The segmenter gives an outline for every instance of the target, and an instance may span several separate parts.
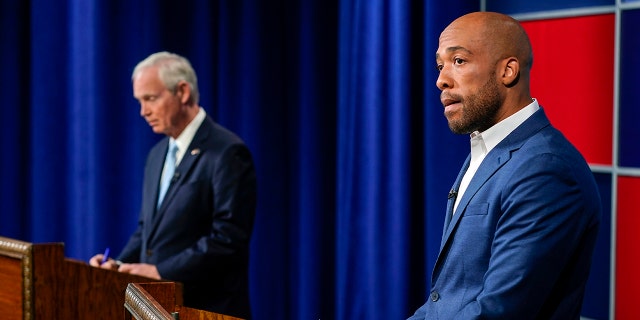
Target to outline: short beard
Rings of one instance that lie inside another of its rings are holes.
[[[498,84],[493,75],[491,75],[486,83],[475,93],[463,98],[461,102],[463,106],[461,110],[462,116],[459,121],[449,121],[449,127],[452,132],[458,134],[468,134],[477,131],[482,132],[494,125],[496,117],[502,105],[502,99],[500,93]]]

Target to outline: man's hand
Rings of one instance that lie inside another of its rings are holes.
[[[106,262],[102,263],[104,258],[103,254],[96,254],[88,261],[91,266],[103,268],[103,269],[118,270],[118,266],[115,260],[110,258]]]
[[[118,269],[119,272],[128,273],[130,274],[143,276],[154,279],[160,280],[161,277],[155,265],[148,264],[142,263],[134,263],[130,264],[126,263],[122,263]]]

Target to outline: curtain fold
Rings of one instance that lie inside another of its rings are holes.
[[[439,246],[447,192],[458,169],[454,159],[463,159],[468,151],[463,144],[452,144],[457,139],[447,129],[435,83],[434,55],[440,31],[455,17],[465,12],[479,9],[476,1],[439,2],[433,1],[378,1],[342,1],[340,8],[339,50],[337,208],[336,286],[336,319],[397,319],[409,316],[426,298],[428,280]]]
[[[30,167],[29,146],[28,141],[30,140],[29,131],[24,129],[29,127],[29,120],[30,109],[29,96],[30,68],[28,52],[30,47],[29,26],[29,8],[27,3],[19,1],[4,2],[0,3],[0,61],[2,61],[2,71],[0,71],[0,93],[3,98],[3,104],[0,108],[0,184],[0,234],[10,237],[19,237],[28,238],[32,235],[22,227],[30,224],[30,220],[26,213],[31,210],[28,205],[29,193],[28,187],[30,178],[29,171]]]
[[[409,68],[411,63],[409,56],[412,24],[408,2],[364,1],[341,2],[343,15],[340,36],[338,127],[337,238],[336,256],[337,260],[337,319],[401,318],[405,314],[410,275],[407,264],[409,226],[411,222],[409,191],[412,187],[420,188],[419,183],[412,183],[408,149],[412,144],[412,128],[411,117]]]
[[[202,106],[218,122],[239,134],[253,151],[258,177],[258,209],[251,246],[250,276],[253,311],[256,319],[404,319],[425,301],[428,280],[440,241],[446,194],[468,149],[448,131],[438,97],[432,60],[440,30],[455,17],[478,8],[477,1],[330,0],[224,1],[163,1],[34,0],[0,2],[0,56],[2,63],[0,94],[5,102],[0,108],[0,137],[3,147],[0,156],[0,235],[33,242],[65,242],[65,255],[84,261],[109,246],[115,253],[123,247],[137,222],[144,162],[149,148],[159,139],[139,116],[139,107],[132,95],[130,77],[133,66],[151,53],[165,49],[189,58],[198,73]]]
[[[423,227],[425,243],[424,254],[426,258],[426,263],[421,273],[425,278],[427,285],[431,285],[431,275],[439,250],[446,208],[447,195],[459,171],[469,152],[469,137],[465,135],[456,135],[450,132],[440,100],[440,92],[436,85],[438,73],[435,67],[435,53],[438,47],[438,41],[440,34],[449,23],[463,14],[480,10],[480,2],[467,0],[459,0],[453,3],[438,1],[426,1],[424,11],[424,40],[425,56],[422,76],[425,80],[423,90],[425,99],[423,121],[424,126],[422,134],[425,140],[422,151],[424,156],[424,190],[423,199],[425,218]],[[428,292],[424,292],[423,302],[427,297]]]

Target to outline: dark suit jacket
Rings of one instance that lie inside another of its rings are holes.
[[[451,219],[451,212],[455,198],[450,199],[440,250],[432,275],[432,285],[427,302],[409,319],[556,319],[560,320],[579,319],[583,297],[601,214],[600,197],[591,171],[582,156],[549,122],[541,108],[510,134],[488,154],[471,181]],[[468,158],[453,187],[456,191],[469,163]]]
[[[163,139],[150,150],[145,167],[141,209],[138,226],[118,258],[122,262],[137,263],[147,263],[155,265],[163,279],[179,281],[184,284],[184,302],[186,306],[250,319],[250,309],[248,293],[248,266],[249,242],[252,231],[256,202],[256,178],[251,154],[241,139],[207,117],[203,122],[176,170],[176,174],[160,208],[156,210],[160,178],[168,145],[169,138]]]

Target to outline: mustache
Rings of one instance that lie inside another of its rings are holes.
[[[463,101],[463,97],[459,95],[455,94],[451,94],[443,91],[440,95],[440,99],[441,103],[445,106],[451,103],[452,101],[461,102]]]

